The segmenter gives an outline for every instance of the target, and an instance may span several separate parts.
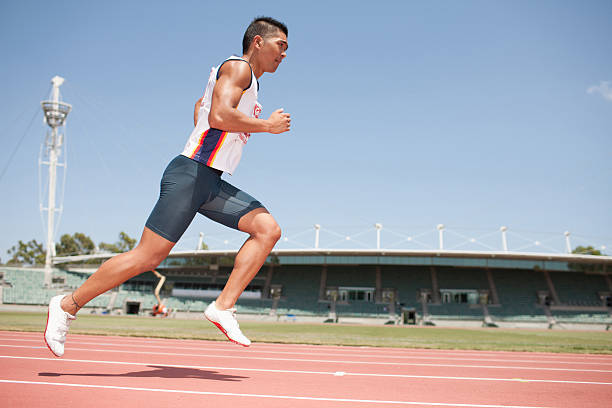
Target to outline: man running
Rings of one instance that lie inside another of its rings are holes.
[[[236,319],[234,306],[239,296],[257,273],[281,235],[280,228],[272,216],[259,201],[221,179],[222,172],[233,173],[251,133],[264,132],[279,134],[290,130],[290,115],[277,108],[268,119],[258,119],[262,108],[257,102],[258,80],[265,72],[274,73],[286,55],[288,30],[284,24],[272,18],[260,17],[252,21],[243,36],[243,57],[230,57],[218,67],[212,69],[204,95],[196,104],[194,115],[195,127],[182,153],[170,162],[162,177],[160,197],[147,221],[139,244],[132,250],[109,259],[76,290],[68,296],[59,295],[51,298],[44,338],[50,350],[58,357],[63,355],[67,331],[77,312],[92,299],[142,272],[154,270],[167,256],[198,212],[215,221],[250,234],[236,256],[234,266],[222,293],[205,309],[205,317],[218,327],[231,341],[247,347],[252,342],[242,334]]]

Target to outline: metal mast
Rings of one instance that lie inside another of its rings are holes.
[[[61,208],[56,210],[56,199],[57,165],[63,165],[58,163],[58,159],[61,155],[64,135],[58,132],[58,128],[63,126],[67,116],[72,107],[71,105],[60,101],[60,96],[59,87],[64,83],[64,78],[56,76],[51,79],[52,87],[50,100],[40,102],[44,113],[44,119],[46,123],[51,129],[51,134],[48,133],[43,146],[48,162],[40,162],[49,166],[48,195],[47,208],[44,208],[41,202],[41,211],[47,211],[47,234],[46,249],[45,272],[45,286],[51,286],[52,262],[52,258],[55,254],[54,231],[55,215],[56,211],[61,211]]]

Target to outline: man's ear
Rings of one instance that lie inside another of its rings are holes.
[[[257,34],[254,38],[254,44],[256,48],[261,49],[264,43],[264,40],[262,36],[258,35]]]

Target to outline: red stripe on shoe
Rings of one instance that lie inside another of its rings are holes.
[[[227,338],[227,339],[236,344],[240,345],[244,347],[249,347],[249,345],[244,344],[237,341],[229,337],[225,329],[218,323],[211,320],[206,316],[205,316],[207,319],[208,320],[216,326]]]

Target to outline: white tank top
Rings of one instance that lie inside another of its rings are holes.
[[[211,128],[208,122],[208,116],[210,112],[213,91],[218,75],[218,71],[223,63],[216,68],[212,68],[204,94],[199,108],[198,121],[188,140],[182,153],[185,156],[216,169],[233,174],[241,158],[243,147],[250,137],[250,133],[233,133],[218,129]],[[241,112],[250,117],[258,118],[263,107],[257,102],[258,86],[257,79],[251,69],[252,76],[250,86],[244,90],[237,108]],[[235,60],[247,61],[239,57],[233,56],[224,61]]]

